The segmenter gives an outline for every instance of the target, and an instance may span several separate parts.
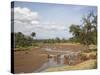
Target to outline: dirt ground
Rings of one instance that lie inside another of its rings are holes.
[[[40,47],[35,47],[28,49],[30,50],[20,51],[15,51],[14,54],[14,72],[17,73],[26,73],[33,72],[39,68],[39,67],[43,65],[44,62],[48,61],[48,55],[47,54],[51,53],[49,52],[48,52],[44,50],[42,50],[46,47],[48,47],[52,49],[61,50],[65,50],[63,51],[68,50],[70,50],[75,51],[75,52],[83,49],[83,46],[82,46],[78,44],[74,45],[76,44],[56,44],[54,45],[44,45]]]
[[[34,48],[33,49],[25,51],[18,51],[14,52],[14,72],[17,73],[22,73],[25,72],[23,73],[33,72],[45,62],[47,61],[47,56],[48,55],[44,54],[44,52]]]

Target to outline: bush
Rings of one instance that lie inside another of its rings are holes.
[[[80,55],[80,59],[83,61],[88,60],[90,58],[85,54],[81,53]]]
[[[89,57],[91,59],[96,59],[97,57],[97,55],[90,54]]]

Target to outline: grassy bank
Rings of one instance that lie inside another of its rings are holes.
[[[82,70],[91,69],[95,69],[96,67],[96,60],[95,59],[91,60],[93,59],[89,60],[88,60],[74,66],[66,66],[56,67],[52,67],[45,70],[47,72],[56,71],[60,71],[73,70]]]

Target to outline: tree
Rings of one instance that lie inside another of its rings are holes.
[[[15,43],[15,47],[25,47],[33,45],[32,44],[33,39],[29,36],[24,35],[22,32],[17,32],[19,33],[14,33],[15,37],[15,41],[14,39]]]
[[[73,23],[70,27],[70,31],[72,34],[74,38],[71,38],[71,40],[73,40],[75,42],[80,42],[81,35],[80,37],[80,35],[81,29],[79,25],[74,25]]]
[[[92,12],[90,12],[87,16],[83,18],[83,27],[82,27],[85,38],[84,37],[84,42],[86,45],[95,44],[97,43],[97,15],[93,15],[95,14]]]
[[[33,31],[31,34],[32,37],[35,37],[36,35],[35,31],[34,33]]]
[[[93,13],[93,17],[94,17],[92,21],[92,22],[94,29],[94,33],[93,31],[94,38],[93,36],[94,40],[94,44],[97,44],[97,15],[94,15]]]
[[[97,15],[94,15],[91,11],[87,16],[82,18],[83,23],[82,26],[78,25],[76,25],[72,24],[70,27],[70,32],[72,33],[73,37],[72,38],[78,42],[79,42],[84,45],[86,46],[86,50],[88,50],[90,44],[96,44],[97,42]]]
[[[59,41],[61,41],[59,37],[56,37],[56,42],[59,43],[61,42]]]

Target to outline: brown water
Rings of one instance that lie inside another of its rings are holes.
[[[46,69],[46,68],[53,67],[66,65],[70,65],[75,64],[78,58],[78,54],[81,52],[74,52],[65,50],[67,51],[60,50],[60,51],[49,49],[51,48],[45,48],[46,51],[51,52],[58,52],[59,54],[60,55],[49,54],[50,57],[49,57],[47,62],[46,62],[40,67],[35,71],[33,72],[40,72]]]

